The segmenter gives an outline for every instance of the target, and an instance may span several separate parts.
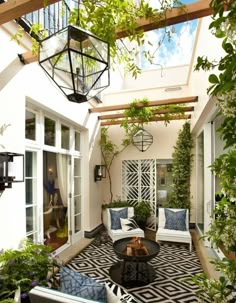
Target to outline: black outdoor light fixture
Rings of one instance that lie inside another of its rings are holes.
[[[69,25],[65,28],[46,38],[40,41],[39,52],[39,64],[67,97],[70,101],[78,103],[86,102],[91,98],[96,96],[110,84],[110,80],[109,69],[110,63],[109,44],[96,36],[95,35],[76,26]]]
[[[140,128],[135,134],[132,139],[133,143],[136,147],[136,148],[142,152],[144,152],[150,147],[153,142],[153,136],[148,132],[142,128]]]
[[[105,165],[95,165],[94,174],[94,178],[95,182],[103,180],[101,179],[106,177],[106,170]]]
[[[8,152],[1,152],[0,155],[0,192],[4,191],[6,188],[10,188],[12,187],[12,183],[17,182],[23,182],[24,180],[24,156],[23,154]]]

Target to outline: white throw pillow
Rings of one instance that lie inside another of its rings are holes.
[[[130,218],[126,219],[120,218],[121,225],[122,231],[127,232],[125,231],[129,231],[139,228],[139,227],[136,222],[133,218]]]

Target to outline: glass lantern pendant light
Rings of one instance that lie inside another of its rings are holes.
[[[95,35],[76,26],[69,25],[69,26],[44,39],[40,42],[39,53],[39,64],[67,97],[70,101],[78,103],[84,102],[97,95],[110,84],[109,69],[110,62],[109,48],[109,44],[97,37]]]
[[[142,128],[140,128],[135,134],[132,139],[133,143],[136,147],[136,148],[142,152],[144,152],[152,145],[153,141],[153,136],[148,132]]]

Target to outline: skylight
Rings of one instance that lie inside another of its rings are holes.
[[[140,63],[142,70],[156,69],[156,68],[160,67],[164,68],[173,66],[186,65],[190,64],[195,41],[196,34],[198,22],[198,20],[192,20],[192,21],[180,23],[169,27],[153,30],[145,33],[151,43],[144,46],[141,50],[141,54]],[[153,58],[151,64],[144,54],[144,50],[149,52]],[[197,1],[185,0],[180,1],[184,4],[189,4]],[[169,40],[167,32],[168,30],[171,34],[171,38]],[[152,4],[153,0],[149,2]]]

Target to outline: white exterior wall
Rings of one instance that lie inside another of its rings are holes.
[[[202,129],[207,122],[205,117],[203,120],[203,114],[206,116],[210,112],[215,111],[216,107],[214,101],[209,102],[209,98],[207,94],[207,89],[209,86],[208,77],[211,72],[199,71],[194,71],[198,56],[206,56],[211,60],[219,58],[221,53],[220,42],[210,32],[208,28],[211,21],[211,17],[207,17],[199,19],[199,30],[198,28],[196,43],[192,59],[192,65],[189,70],[186,66],[177,66],[168,68],[163,70],[159,69],[150,71],[145,71],[135,80],[128,77],[124,80],[124,89],[117,91],[111,88],[106,90],[104,96],[104,105],[111,105],[130,103],[135,99],[147,98],[151,101],[194,96],[198,96],[198,102],[194,104],[194,111],[191,115],[191,125],[195,141],[196,129]],[[113,177],[112,179],[114,199],[121,194],[121,161],[124,159],[166,159],[172,157],[173,147],[175,145],[178,133],[181,128],[184,121],[171,121],[169,125],[165,127],[163,122],[153,123],[145,127],[154,137],[154,144],[144,153],[139,152],[135,147],[131,146],[116,158],[112,166]],[[193,165],[191,181],[191,191],[192,203],[191,222],[195,222],[195,201],[196,197],[195,188],[195,170]],[[122,129],[118,126],[110,126],[111,131],[111,135],[117,143],[117,138],[123,138]],[[104,201],[109,202],[108,184],[104,181]],[[182,90],[166,92],[165,88],[180,86]]]
[[[23,53],[26,48],[22,47],[18,47],[16,43],[10,40],[12,31],[8,34],[4,28],[14,30],[14,23],[10,23],[0,28],[0,37],[1,41],[0,56],[0,103],[1,107],[0,114],[0,127],[5,124],[10,124],[2,136],[0,134],[0,144],[5,146],[0,151],[8,151],[21,153],[25,153],[25,110],[26,102],[28,102],[37,108],[40,108],[68,122],[85,133],[84,138],[82,154],[83,162],[83,184],[84,204],[83,215],[84,223],[83,230],[90,231],[97,227],[101,222],[101,183],[94,183],[94,164],[101,164],[100,151],[96,148],[99,135],[98,120],[95,114],[89,116],[88,109],[92,105],[89,102],[78,104],[69,101],[53,83],[49,79],[38,64],[34,63],[27,65],[23,65],[18,58],[18,53]],[[6,189],[0,198],[0,248],[17,247],[22,239],[25,235],[25,187],[24,183],[13,183],[12,189]]]
[[[162,121],[149,124],[150,125],[144,125],[144,129],[153,135],[153,143],[146,152],[140,152],[135,146],[131,145],[129,146],[115,158],[113,163],[111,167],[113,199],[121,198],[122,186],[121,181],[122,177],[122,173],[121,169],[123,160],[129,160],[152,159],[171,159],[172,157],[173,147],[175,144],[179,131],[182,127],[184,120],[178,121],[172,121],[166,127]],[[124,131],[118,126],[111,126],[109,129],[109,135],[113,141],[117,146],[121,146],[121,141],[124,135]],[[103,203],[110,203],[110,190],[108,178],[107,178],[102,181],[103,183]]]
[[[23,53],[27,46],[29,50],[29,41],[24,40],[24,48],[20,47],[14,42],[10,41],[11,30],[15,26],[13,22],[0,27],[0,37],[1,41],[0,54],[0,127],[4,124],[11,124],[0,138],[0,144],[5,145],[5,150],[22,153],[25,151],[25,109],[26,101],[29,101],[37,107],[40,107],[85,131],[83,156],[84,164],[83,170],[84,178],[83,188],[85,201],[83,214],[85,219],[84,231],[91,231],[101,223],[101,204],[109,201],[108,179],[104,179],[100,182],[94,182],[94,166],[101,163],[100,149],[98,145],[99,137],[99,123],[97,119],[97,114],[89,114],[87,109],[93,105],[87,102],[83,104],[76,104],[68,101],[56,87],[51,82],[36,62],[25,66],[18,59],[18,53]],[[150,101],[191,96],[199,96],[198,101],[195,105],[195,109],[191,120],[193,132],[202,129],[206,120],[202,118],[203,110],[211,111],[215,104],[209,106],[207,93],[208,81],[208,73],[202,71],[198,72],[193,72],[197,57],[206,55],[213,59],[220,56],[221,49],[219,45],[220,41],[213,37],[208,29],[211,17],[202,18],[199,37],[194,53],[192,70],[188,74],[186,66],[169,68],[163,71],[159,70],[148,72],[146,71],[135,80],[127,77],[123,83],[119,77],[119,86],[122,90],[115,90],[113,83],[104,93],[103,105],[129,103],[135,99],[147,97]],[[154,142],[151,147],[144,153],[139,152],[134,146],[130,146],[116,158],[112,166],[112,180],[114,199],[121,195],[121,162],[125,159],[167,159],[171,157],[178,133],[185,121],[171,121],[166,128],[163,122],[156,122],[144,127],[153,135]],[[14,184],[12,189],[6,189],[0,198],[0,249],[6,247],[16,247],[25,234],[25,187],[24,183]],[[111,137],[115,139],[116,145],[123,136],[123,130],[118,126],[110,126]],[[166,92],[165,87],[180,85],[182,89],[178,91]],[[192,190],[195,181],[193,176],[192,181]],[[193,189],[192,194],[194,199],[195,193]],[[10,33],[5,31],[10,29]]]

